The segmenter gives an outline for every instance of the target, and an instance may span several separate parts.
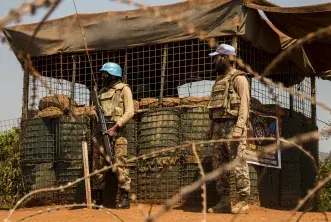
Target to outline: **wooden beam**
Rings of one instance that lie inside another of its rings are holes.
[[[70,112],[72,112],[74,107],[75,91],[76,75],[76,60],[75,55],[72,55],[73,65],[72,81],[71,88],[71,95],[70,108]]]
[[[126,83],[127,83],[127,50],[126,48],[125,56],[125,60],[124,71],[123,82]]]
[[[88,155],[87,142],[85,141],[83,141],[82,144],[83,161],[84,167],[84,176],[87,177],[85,176],[89,175],[89,166]],[[88,209],[92,209],[92,201],[91,192],[90,177],[86,178],[85,179],[85,185],[86,197],[86,201]]]
[[[22,114],[22,118],[23,120],[27,120],[28,118],[28,111],[29,93],[29,73],[28,68],[26,68],[24,69],[23,86],[23,95]]]
[[[163,106],[162,105],[163,95],[164,91],[165,77],[166,68],[167,60],[168,46],[166,43],[165,46],[163,50],[163,59],[162,63],[161,80],[161,85],[159,101],[159,107]]]
[[[311,78],[311,97],[312,101],[316,101],[316,77],[314,76],[312,77]],[[311,116],[312,122],[315,126],[317,123],[317,117],[316,104],[311,104]]]

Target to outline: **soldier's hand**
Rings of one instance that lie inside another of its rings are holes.
[[[109,136],[114,137],[118,134],[117,133],[114,129],[113,131],[113,128],[112,128],[107,131],[107,132]]]
[[[117,125],[119,124],[115,124],[114,126],[107,131],[108,135],[114,137],[117,135],[117,130],[119,126]]]

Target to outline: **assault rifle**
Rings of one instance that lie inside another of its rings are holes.
[[[97,91],[97,87],[94,87],[92,93],[92,100],[95,105],[95,109],[97,113],[98,119],[98,125],[100,125],[104,143],[105,148],[106,152],[110,157],[110,165],[112,165],[112,163],[111,159],[113,159],[113,152],[107,131],[108,130],[107,127],[103,111],[102,112],[102,108],[98,99]]]

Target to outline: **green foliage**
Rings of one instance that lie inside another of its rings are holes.
[[[320,190],[319,197],[319,209],[322,211],[331,211],[331,182],[329,182]],[[321,164],[319,173],[320,179],[325,179],[331,172],[331,156],[330,156],[322,163]]]
[[[16,127],[15,127],[10,130],[4,132],[0,134],[0,161],[3,161],[10,157],[11,157],[16,153],[18,153],[19,143],[19,135],[20,129]]]
[[[1,186],[0,193],[0,207],[8,207],[15,203],[21,196],[23,192],[23,187],[22,175],[20,167],[19,158],[19,143],[20,129],[15,127],[10,130],[4,132],[0,134],[0,188]]]

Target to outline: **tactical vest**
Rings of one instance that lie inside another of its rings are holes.
[[[223,78],[219,80],[216,80],[216,81],[212,89],[211,98],[208,105],[208,109],[218,109],[222,110],[221,118],[232,117],[238,117],[240,107],[241,103],[241,99],[239,95],[236,91],[234,87],[234,80],[237,76],[242,75],[246,77],[245,73],[239,70],[234,70]]]
[[[122,91],[124,87],[129,86],[126,84],[122,83],[118,83],[111,88],[107,91],[99,95],[100,104],[101,104],[104,114],[107,117],[111,117],[112,121],[116,121],[123,116],[124,112],[124,104],[122,96]]]

